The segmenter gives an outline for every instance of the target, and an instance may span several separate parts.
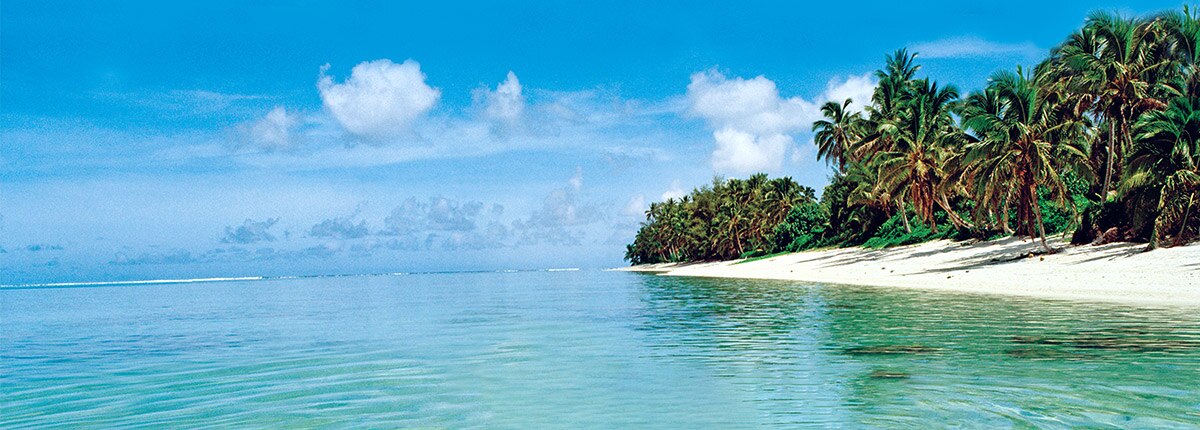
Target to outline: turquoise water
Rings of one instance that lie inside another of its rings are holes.
[[[626,273],[582,271],[574,272],[439,274],[64,288],[0,288],[0,427],[310,427],[685,428],[712,427],[1057,427],[1188,428],[1200,426],[1200,311],[1157,309],[777,282],[681,279]]]

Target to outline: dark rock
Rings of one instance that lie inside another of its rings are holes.
[[[883,346],[870,346],[847,348],[845,352],[851,355],[891,355],[914,354],[921,354],[939,352],[940,348],[918,345],[885,345]]]
[[[911,375],[905,372],[880,370],[876,370],[869,374],[870,378],[879,379],[908,379]]]

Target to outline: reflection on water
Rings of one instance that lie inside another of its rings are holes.
[[[1103,426],[1163,428],[1200,426],[1200,317],[1195,309],[1142,309],[1117,306],[778,282],[666,278],[626,273],[570,272],[560,273],[451,274],[65,289],[0,290],[0,427],[83,426],[314,426],[318,425],[544,427],[850,426],[892,427]]]
[[[663,341],[662,350],[702,358],[729,377],[753,379],[760,394],[755,405],[774,422],[790,422],[794,411],[805,411],[805,418],[822,417],[826,422],[847,421],[887,427],[926,424],[980,426],[1025,424],[1070,427],[1100,424],[1156,428],[1200,425],[1200,318],[1194,309],[1144,309],[1119,306],[957,294],[935,294],[862,287],[827,287],[781,282],[656,278],[643,280],[650,311],[646,328]],[[817,395],[792,396],[818,385]]]

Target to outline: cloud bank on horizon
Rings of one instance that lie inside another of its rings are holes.
[[[452,160],[530,151],[603,154],[607,157],[657,161],[674,158],[668,145],[653,145],[656,140],[681,139],[655,126],[664,117],[687,125],[701,120],[696,130],[711,130],[710,138],[694,143],[700,148],[709,147],[709,174],[738,176],[760,171],[780,173],[803,153],[795,142],[819,115],[818,104],[833,97],[866,100],[874,83],[869,74],[831,80],[823,92],[811,99],[782,96],[775,82],[761,75],[752,78],[728,77],[715,67],[694,73],[682,94],[651,102],[632,100],[594,90],[566,92],[534,90],[531,98],[515,72],[509,71],[503,81],[471,90],[471,105],[456,111],[441,106],[442,91],[431,85],[418,60],[374,59],[355,64],[347,77],[336,79],[329,64],[320,67],[315,87],[322,104],[318,111],[274,103],[260,116],[198,138],[180,140],[159,150],[153,161],[188,164],[218,161],[236,169],[303,172],[346,171],[386,167],[432,159]],[[648,205],[643,194],[603,198],[584,191],[584,167],[576,163],[572,177],[545,191],[543,197],[525,196],[524,214],[505,213],[504,203],[454,199],[431,190],[425,197],[409,196],[382,215],[369,219],[360,200],[350,214],[323,217],[304,226],[294,215],[281,211],[238,214],[235,222],[206,233],[214,239],[206,250],[148,242],[141,247],[123,243],[104,264],[115,266],[229,265],[240,262],[256,263],[347,255],[362,258],[385,252],[442,252],[598,245],[620,250]],[[677,198],[684,193],[680,179],[660,185],[661,198]],[[28,141],[39,137],[35,131],[20,131]],[[33,182],[28,190],[42,190],[46,184]]]
[[[0,32],[0,256],[0,283],[72,280],[617,265],[649,203],[679,196],[717,176],[787,175],[820,190],[830,170],[815,158],[810,129],[823,102],[852,99],[859,110],[868,102],[883,55],[902,45],[918,51],[926,73],[968,89],[981,84],[989,72],[1040,56],[1096,5],[1081,3],[1044,11],[1033,31],[1016,33],[1001,18],[971,23],[968,9],[940,28],[892,28],[905,9],[867,8],[854,22],[886,33],[847,35],[836,5],[814,6],[832,18],[797,27],[795,4],[745,5],[743,11],[661,9],[657,6],[478,6],[489,20],[461,16],[454,5],[420,5],[423,18],[398,27],[389,18],[413,11],[381,3],[368,17],[347,8],[298,8],[277,22],[279,38],[248,27],[240,17],[266,15],[269,6],[221,2],[205,7],[145,2],[61,10],[35,3],[6,2]],[[71,27],[38,18],[57,15]],[[201,16],[197,22],[166,17]]]

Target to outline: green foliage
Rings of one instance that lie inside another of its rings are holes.
[[[819,238],[823,236],[829,224],[829,214],[823,206],[814,202],[804,204],[793,207],[785,218],[783,222],[776,226],[774,230],[774,250],[793,252],[812,248],[816,246]]]
[[[1033,69],[995,72],[985,88],[960,100],[955,88],[918,75],[917,54],[901,49],[886,57],[884,66],[874,74],[879,83],[868,100],[831,101],[820,108],[824,118],[813,124],[818,157],[836,168],[818,203],[813,191],[786,178],[771,180],[761,173],[744,180],[717,180],[682,199],[653,204],[625,257],[634,263],[764,257],[780,252],[831,246],[890,247],[937,239],[994,238],[1005,233],[1044,239],[1048,235],[1072,233],[1075,244],[1103,240],[1148,240],[1152,246],[1169,246],[1200,238],[1200,28],[1200,15],[1187,9],[1137,18],[1096,11]]]
[[[745,179],[715,179],[710,186],[697,189],[680,199],[673,199],[651,205],[633,243],[627,246],[626,259],[635,264],[684,261],[720,260],[757,256],[772,252],[774,247],[774,230],[794,206],[815,202],[815,190],[799,185],[790,178],[769,179],[766,174],[757,174]]]
[[[1045,188],[1039,188],[1038,202],[1047,235],[1072,233],[1081,226],[1079,213],[1089,210],[1093,204],[1088,198],[1088,191],[1090,184],[1082,179],[1076,174],[1072,172],[1066,172],[1062,176],[1066,191],[1068,195],[1068,205],[1062,204],[1051,197]]]
[[[867,248],[875,249],[915,244],[932,240],[943,239],[955,236],[956,232],[951,226],[945,224],[945,212],[939,212],[935,216],[943,226],[938,232],[934,232],[928,225],[921,223],[915,223],[910,219],[911,232],[904,228],[904,221],[901,214],[897,214],[888,219],[871,238],[862,245]]]

